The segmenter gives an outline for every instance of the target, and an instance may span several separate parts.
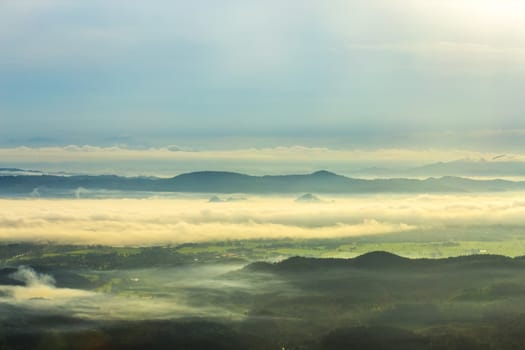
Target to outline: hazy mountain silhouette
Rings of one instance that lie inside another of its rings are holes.
[[[511,157],[502,154],[491,158],[471,159],[459,159],[451,161],[440,162],[436,162],[414,167],[395,167],[391,168],[381,167],[369,167],[350,171],[351,176],[372,178],[377,177],[385,178],[400,177],[414,178],[429,177],[454,176],[463,177],[488,177],[492,178],[505,177],[520,177],[525,176],[525,162],[515,160]]]
[[[244,201],[247,199],[243,197],[229,197],[225,199],[223,199],[216,195],[213,195],[207,202],[214,203],[235,202]]]
[[[5,175],[36,175],[43,174],[43,172],[36,170],[30,170],[17,168],[9,167],[0,167],[0,176]]]
[[[492,177],[505,176],[521,176],[525,175],[525,162],[507,160],[502,154],[501,156],[486,160],[484,159],[473,160],[469,159],[462,159],[449,162],[440,162],[429,164],[411,169],[404,173],[408,176],[443,176],[447,175],[452,176],[488,176]]]
[[[296,202],[313,203],[321,202],[321,200],[316,196],[310,193],[306,193],[306,194],[300,196],[295,200]]]
[[[170,178],[134,177],[124,177],[113,175],[90,176],[86,175],[63,176],[55,175],[30,175],[4,176],[0,177],[0,194],[9,195],[22,195],[31,193],[37,188],[42,195],[52,195],[53,190],[73,191],[79,188],[90,190],[96,189],[128,191],[154,191],[177,192],[221,193],[255,193],[260,194],[283,193],[326,193],[339,194],[362,193],[444,193],[525,190],[525,182],[518,182],[502,180],[477,180],[455,177],[428,178],[423,180],[398,178],[388,179],[375,179],[371,180],[351,178],[339,175],[326,171],[320,171],[304,175],[254,176],[231,172],[204,171],[183,174]]]

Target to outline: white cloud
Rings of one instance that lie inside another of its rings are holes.
[[[51,162],[109,160],[145,160],[149,159],[170,160],[212,160],[221,161],[234,160],[241,161],[245,160],[270,161],[280,160],[287,161],[323,160],[343,162],[362,161],[372,162],[377,161],[407,162],[427,163],[437,161],[447,161],[466,158],[492,158],[500,153],[481,152],[457,149],[444,149],[430,148],[426,149],[394,148],[372,149],[334,149],[318,147],[305,147],[301,146],[266,148],[255,148],[193,151],[178,147],[175,153],[173,146],[144,149],[137,149],[114,146],[108,147],[68,145],[64,147],[44,147],[34,148],[26,147],[0,148],[0,156],[4,162]],[[525,161],[525,154],[513,154],[513,159]],[[433,134],[434,138],[442,134]]]
[[[154,245],[234,239],[320,238],[358,236],[401,232],[416,229],[430,229],[434,227],[480,225],[525,225],[525,208],[516,195],[511,193],[490,195],[441,195],[361,197],[334,198],[332,202],[302,204],[294,203],[293,198],[252,198],[247,201],[224,203],[209,203],[204,199],[47,200],[0,200],[0,205],[5,209],[0,215],[0,241],[47,241],[63,243],[126,245]]]

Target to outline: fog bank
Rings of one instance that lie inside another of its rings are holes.
[[[100,200],[86,199],[50,200],[46,199],[0,200],[0,240],[4,242],[46,242],[79,244],[144,245],[175,244],[221,240],[297,238],[326,238],[383,234],[422,229],[442,228],[451,225],[525,225],[525,200],[520,200],[521,194],[508,194],[468,195],[374,196],[325,198],[319,203],[296,203],[292,197],[273,198],[255,197],[240,202],[209,203],[204,199],[110,199]]]

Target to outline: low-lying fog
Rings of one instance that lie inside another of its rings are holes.
[[[432,195],[380,195],[345,197],[326,197],[321,195],[319,202],[304,203],[296,202],[294,197],[249,197],[242,200],[210,203],[207,198],[82,199],[0,199],[0,241],[5,242],[17,241],[80,244],[99,244],[121,246],[177,244],[191,242],[240,239],[325,238],[382,234],[414,230],[428,230],[450,226],[489,225],[525,225],[525,201],[523,193],[503,193],[499,194]]]
[[[191,317],[209,317],[213,318],[238,319],[243,316],[242,302],[235,306],[231,304],[231,294],[239,295],[256,293],[275,287],[277,282],[260,284],[255,281],[223,278],[228,272],[239,270],[242,265],[226,265],[109,271],[103,272],[89,271],[75,271],[74,273],[89,275],[89,278],[103,278],[108,280],[104,288],[93,290],[59,287],[58,284],[65,281],[55,281],[54,275],[38,272],[31,267],[21,266],[9,276],[12,280],[20,282],[20,285],[0,285],[0,307],[0,321],[3,315],[8,319],[15,316],[3,312],[6,306],[15,307],[26,312],[46,314],[57,314],[88,319],[110,320],[161,319]]]

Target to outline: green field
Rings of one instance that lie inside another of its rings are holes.
[[[295,239],[263,240],[237,240],[196,243],[158,247],[126,247],[25,244],[10,244],[0,246],[0,262],[4,265],[18,265],[23,264],[54,267],[69,267],[108,270],[119,268],[134,268],[146,266],[173,266],[193,264],[226,263],[261,261],[276,261],[295,256],[330,258],[349,258],[373,251],[384,251],[411,258],[441,258],[481,254],[493,254],[514,257],[525,255],[525,235],[522,228],[514,226],[502,227],[457,227],[447,228],[440,231],[414,231],[398,234],[322,239],[299,240]]]

